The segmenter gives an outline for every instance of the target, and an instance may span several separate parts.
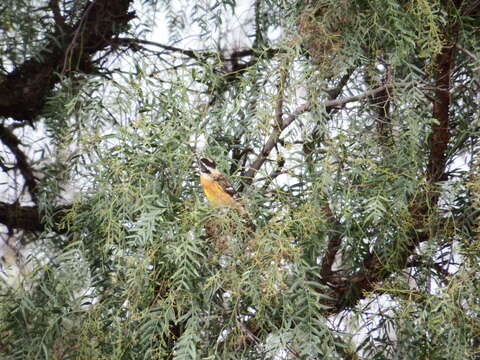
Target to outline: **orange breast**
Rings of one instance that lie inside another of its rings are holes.
[[[219,184],[201,175],[200,180],[203,189],[205,194],[210,203],[216,206],[220,206],[237,207],[236,201],[227,193],[225,192]]]

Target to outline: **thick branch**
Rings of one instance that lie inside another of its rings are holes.
[[[64,30],[68,29],[66,24],[65,19],[61,14],[60,7],[58,1],[59,0],[50,0],[49,3],[49,7],[50,7],[52,11],[54,16],[54,20],[56,24],[59,28],[60,30]]]
[[[450,137],[449,128],[450,87],[451,70],[453,65],[453,46],[443,47],[441,52],[436,59],[437,71],[435,83],[435,96],[432,113],[433,117],[436,121],[432,126],[432,132],[430,142],[430,156],[427,168],[427,177],[430,182],[434,183],[441,180],[445,170],[446,158],[446,151]]]
[[[11,130],[7,128],[0,124],[0,141],[8,147],[14,156],[16,160],[17,166],[21,173],[25,181],[25,184],[28,189],[33,201],[36,201],[37,183],[31,167],[25,154],[19,147],[21,143],[20,141]]]
[[[325,206],[324,212],[329,223],[333,230],[329,241],[327,246],[327,250],[322,260],[320,271],[321,279],[324,284],[328,284],[330,282],[333,271],[332,270],[333,265],[335,261],[336,256],[341,244],[342,238],[340,234],[334,230],[340,228],[341,225],[335,217],[331,210],[329,206]]]
[[[20,230],[34,232],[40,232],[46,229],[45,228],[43,221],[44,214],[39,211],[37,206],[23,206],[17,203],[10,204],[4,202],[0,202],[0,223],[6,226],[10,229]],[[66,230],[56,225],[60,223],[65,214],[65,210],[70,208],[69,204],[64,206],[61,206],[56,209],[53,216],[54,230],[59,233],[64,233]]]
[[[36,206],[22,206],[16,203],[10,204],[4,202],[0,202],[0,223],[6,226],[11,229],[23,230],[28,231],[43,231],[44,227],[41,221],[41,217]]]
[[[6,76],[5,80],[0,83],[0,116],[13,118],[17,120],[25,120],[32,121],[40,114],[48,94],[61,79],[57,74],[77,70],[88,72],[94,71],[90,61],[94,54],[108,47],[111,43],[114,36],[121,32],[123,26],[135,16],[127,11],[132,0],[96,0],[86,4],[83,14],[78,22],[72,26],[70,31],[56,32],[45,37],[52,38],[40,53],[26,61]]]
[[[451,26],[449,36],[451,40],[434,59],[437,71],[435,77],[435,95],[433,109],[433,116],[437,122],[433,124],[430,145],[430,155],[427,168],[427,179],[433,185],[444,177],[446,162],[446,153],[450,136],[449,131],[450,84],[451,72],[453,65],[453,58],[454,40],[456,36],[455,26]],[[383,261],[372,251],[363,261],[363,270],[339,283],[335,291],[335,313],[346,307],[356,304],[359,300],[364,298],[366,293],[374,289],[376,283],[385,279],[395,271],[383,266]],[[408,258],[412,255],[419,244],[428,240],[430,233],[424,229],[428,228],[427,220],[429,212],[437,206],[439,195],[436,190],[419,196],[410,207],[411,218],[415,220],[409,237],[410,239],[397,258],[398,268],[405,268],[408,262]]]

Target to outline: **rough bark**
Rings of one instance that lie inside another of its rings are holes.
[[[54,86],[61,81],[63,76],[69,74],[73,71],[91,72],[95,70],[91,58],[100,51],[107,49],[117,35],[121,32],[123,27],[134,17],[134,13],[127,11],[132,0],[97,0],[87,3],[78,22],[68,27],[57,18],[57,31],[53,34],[46,34],[45,38],[50,38],[42,51],[11,71],[0,84],[0,116],[12,118],[19,121],[34,121],[41,113],[47,96]]]

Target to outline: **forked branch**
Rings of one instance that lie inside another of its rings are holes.
[[[289,116],[283,118],[280,124],[276,121],[271,132],[257,157],[244,175],[244,182],[249,186],[253,181],[255,175],[263,165],[274,147],[278,144],[281,135],[284,130],[302,115],[312,109],[315,105],[313,101],[309,100],[295,109]],[[387,84],[383,86],[370,90],[354,96],[331,100],[326,101],[318,105],[325,107],[341,107],[348,103],[355,102],[375,95],[389,88],[400,87],[407,87],[413,85],[413,82],[407,82],[405,83]]]

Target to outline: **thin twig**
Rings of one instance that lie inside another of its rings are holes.
[[[335,87],[327,90],[328,100],[334,100],[338,98],[347,84],[350,78],[356,69],[356,67],[351,66],[347,71],[340,79]],[[322,131],[323,126],[321,122],[317,122],[311,134],[311,140],[302,142],[302,147],[306,155],[311,154],[318,140]],[[333,113],[335,109],[332,107],[326,107],[325,110],[326,114],[329,115]]]
[[[286,64],[282,63],[280,70],[280,75],[277,87],[278,91],[277,93],[277,97],[275,113],[275,119],[277,127],[281,128],[283,119],[283,109],[285,93],[285,89],[287,80],[288,73],[286,70]]]
[[[265,56],[270,58],[281,52],[279,49],[267,49],[262,51],[254,49],[244,49],[232,52],[229,58],[225,58],[218,52],[211,52],[203,50],[199,50],[185,49],[148,40],[124,37],[113,40],[119,44],[136,45],[140,44],[154,46],[169,51],[179,53],[196,60],[203,60],[207,58],[221,58],[227,62],[233,58],[241,58],[251,56],[257,58]],[[246,65],[251,65],[250,63]]]
[[[259,154],[245,174],[245,182],[248,186],[252,183],[255,175],[264,163],[272,150],[278,142],[283,131],[301,115],[311,110],[314,105],[313,101],[307,101],[307,102],[299,106],[287,117],[283,118],[281,126],[275,126],[272,131]],[[322,105],[324,107],[340,107],[348,103],[358,101],[372,96],[389,88],[400,87],[407,87],[413,85],[413,82],[406,82],[404,83],[388,84],[365,92],[354,96],[332,100],[325,101]]]
[[[134,44],[140,44],[153,46],[161,48],[170,51],[179,53],[187,56],[196,60],[204,59],[210,57],[219,57],[218,53],[213,52],[199,51],[187,49],[184,49],[147,40],[132,38],[119,38],[115,40],[117,43]]]
[[[93,7],[95,3],[93,2],[89,4],[89,5],[85,11],[82,15],[82,16],[77,27],[74,32],[73,37],[65,52],[64,59],[64,61],[61,73],[60,78],[63,78],[66,70],[67,68],[67,62],[69,57],[72,52],[73,54],[73,48],[83,27],[83,26],[90,11]]]

